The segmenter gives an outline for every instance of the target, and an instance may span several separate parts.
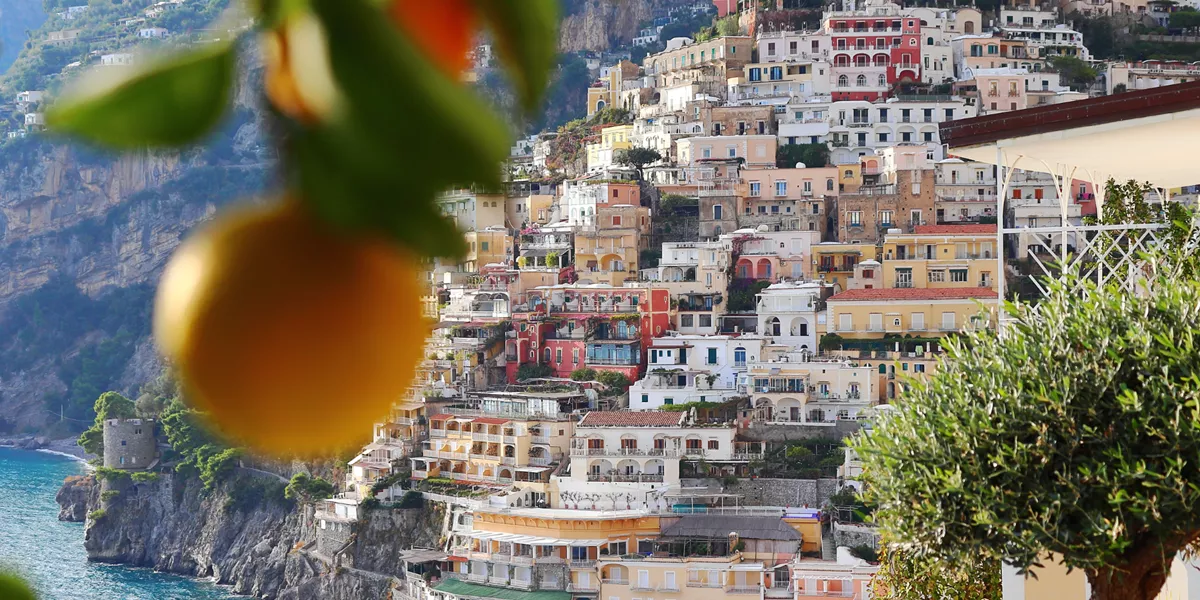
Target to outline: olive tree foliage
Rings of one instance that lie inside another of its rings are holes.
[[[912,381],[903,403],[853,444],[864,462],[867,499],[878,506],[876,518],[888,539],[903,541],[905,552],[950,560],[1000,559],[1025,571],[1053,552],[1067,567],[1086,570],[1094,599],[1150,599],[1162,588],[1172,557],[1200,537],[1200,282],[1179,275],[1181,266],[1151,261],[1139,293],[1133,295],[1117,286],[1099,286],[1070,274],[1050,285],[1049,294],[1039,305],[1006,305],[1011,321],[1001,332],[972,332],[947,343],[945,364],[927,381]]]
[[[872,597],[885,600],[1001,600],[1002,591],[1000,562],[993,559],[975,559],[963,561],[946,561],[927,556],[921,556],[898,548],[884,549],[880,559],[879,569],[871,580]]]

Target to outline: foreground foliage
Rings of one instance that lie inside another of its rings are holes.
[[[868,500],[878,505],[877,520],[887,536],[904,542],[916,557],[941,557],[951,561],[1003,560],[1023,570],[1038,565],[1048,552],[1061,556],[1066,566],[1086,570],[1095,598],[1153,598],[1163,584],[1170,559],[1200,535],[1200,385],[1200,282],[1156,274],[1138,295],[1069,278],[1053,282],[1047,299],[1038,306],[1007,305],[1012,320],[1003,333],[974,332],[946,344],[947,360],[936,376],[912,383],[904,403],[855,444],[865,466]]]
[[[872,596],[881,600],[924,600],[932,598],[939,600],[1000,600],[1002,590],[1000,564],[993,560],[941,561],[897,549],[885,550],[880,555],[880,568],[872,580]]]

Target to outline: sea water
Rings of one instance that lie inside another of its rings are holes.
[[[235,597],[220,587],[204,581],[139,569],[88,562],[83,545],[83,524],[57,521],[58,506],[54,497],[66,476],[83,474],[86,468],[81,462],[61,455],[0,448],[0,569],[15,571],[32,583],[41,600],[224,600]]]

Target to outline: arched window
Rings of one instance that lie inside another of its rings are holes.
[[[887,373],[887,369],[886,364],[881,363],[878,368],[879,374],[885,374]]]
[[[886,87],[887,85],[886,77],[883,73],[878,76],[878,86],[882,87]]]
[[[833,179],[827,179],[827,182],[826,187],[827,191],[833,191],[834,189],[834,183]]]
[[[860,55],[855,56],[855,62],[856,66],[867,66],[869,63],[868,59],[866,55]]]
[[[602,100],[598,101],[597,100],[596,111],[598,112],[601,110],[605,108],[605,102]]]
[[[776,336],[781,336],[781,325],[780,321],[777,317],[773,317],[768,324],[771,335]]]
[[[623,339],[629,336],[629,330],[628,325],[625,321],[617,321],[617,331],[618,339]]]
[[[849,86],[848,79],[847,75],[840,75],[838,78],[838,87],[844,88]]]
[[[859,74],[856,79],[856,87],[866,87],[866,82],[867,80],[865,75]]]
[[[974,27],[974,22],[969,21],[964,24],[964,34],[975,34]]]
[[[932,37],[928,37],[927,40],[927,45],[929,46],[933,46],[934,44],[933,38]]]
[[[746,351],[744,347],[735,348],[734,354],[735,364],[738,365],[744,365],[746,361]]]
[[[889,58],[886,54],[878,54],[874,56],[874,66],[880,67],[884,67],[888,66]]]

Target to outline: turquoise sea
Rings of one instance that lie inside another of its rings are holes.
[[[0,448],[0,568],[17,571],[33,583],[41,600],[226,600],[234,597],[220,587],[207,582],[140,569],[88,563],[83,546],[83,524],[58,522],[55,495],[65,477],[85,472],[82,463],[59,455]]]

